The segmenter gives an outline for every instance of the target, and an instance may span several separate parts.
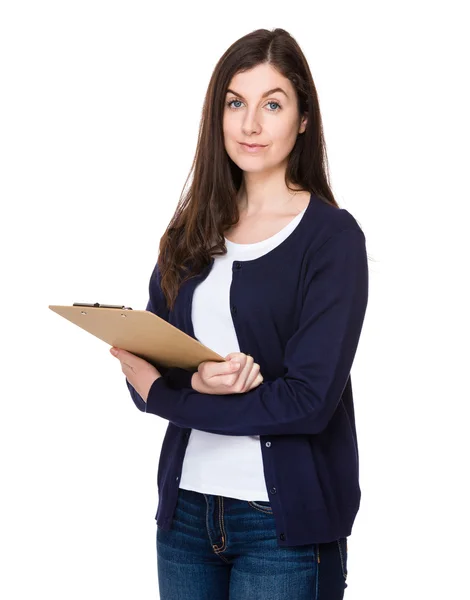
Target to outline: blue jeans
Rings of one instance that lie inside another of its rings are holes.
[[[347,583],[347,538],[342,538],[333,542],[289,547],[278,547],[273,513],[269,501],[255,502],[208,494],[204,494],[180,488],[171,530],[163,530],[157,526],[156,544],[160,600],[342,600]]]

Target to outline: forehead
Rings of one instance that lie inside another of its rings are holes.
[[[278,71],[268,64],[262,64],[246,71],[240,72],[233,76],[228,86],[228,88],[246,96],[258,97],[268,90],[278,87],[282,88],[290,98],[294,93],[294,89],[291,82]]]

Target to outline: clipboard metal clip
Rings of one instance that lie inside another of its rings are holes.
[[[92,303],[73,303],[73,306],[93,307],[106,308],[115,308],[121,310],[132,310],[132,308],[119,305],[102,304],[98,303],[90,304]]]

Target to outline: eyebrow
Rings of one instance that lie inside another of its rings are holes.
[[[261,97],[264,98],[276,92],[280,92],[284,94],[287,98],[289,97],[287,93],[281,88],[280,87],[276,87],[264,93]],[[226,93],[226,94],[231,93],[243,99],[245,99],[242,95],[230,89],[228,89]]]

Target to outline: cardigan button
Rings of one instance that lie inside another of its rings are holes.
[[[267,448],[271,447],[271,441],[270,443],[269,441],[265,443],[266,447],[269,447]]]
[[[235,269],[241,269],[241,263],[237,261],[234,264]]]
[[[285,534],[283,533],[280,534],[280,538],[283,542],[285,539]]]
[[[276,487],[272,487],[270,491],[272,494],[276,494],[277,492],[277,491]]]
[[[237,309],[235,305],[232,305],[231,310],[233,314],[236,314],[237,313]]]

